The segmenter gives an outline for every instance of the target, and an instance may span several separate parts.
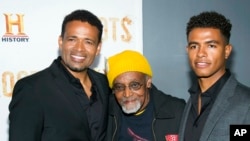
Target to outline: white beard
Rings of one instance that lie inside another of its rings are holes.
[[[130,114],[135,113],[141,108],[141,104],[139,100],[136,100],[135,102],[127,104],[122,104],[122,109],[124,113]]]

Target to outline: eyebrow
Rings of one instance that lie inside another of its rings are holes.
[[[198,42],[191,41],[193,42],[188,42],[188,46],[192,44],[198,44]]]
[[[66,38],[76,38],[78,37],[73,35],[71,36],[63,36]]]
[[[213,43],[218,44],[219,42],[215,40],[211,40],[204,42],[207,44]],[[193,42],[189,42],[188,45],[188,46],[192,44],[200,44],[198,42],[192,41]]]
[[[215,40],[211,40],[206,42],[207,43],[210,44],[208,43],[213,43],[218,44],[219,42]]]

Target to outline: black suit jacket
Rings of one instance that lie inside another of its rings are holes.
[[[91,135],[86,114],[80,104],[72,89],[72,86],[67,79],[55,60],[50,67],[37,73],[19,80],[14,87],[13,96],[9,108],[10,112],[9,119],[10,122],[9,127],[9,141],[91,141]],[[110,93],[106,76],[90,69],[88,71],[89,76],[94,80],[98,88],[98,92],[102,103],[102,113],[99,114],[103,119],[100,124],[101,125],[97,134],[97,140],[100,141],[104,139],[106,132],[108,100],[108,96]]]

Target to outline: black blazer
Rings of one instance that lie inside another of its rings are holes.
[[[91,141],[91,137],[87,117],[72,89],[71,84],[57,64],[55,60],[50,67],[37,73],[19,80],[14,87],[13,96],[9,106],[10,113],[9,116],[9,141]],[[104,117],[100,124],[101,125],[97,134],[97,141],[103,140],[106,134],[108,101],[108,96],[110,93],[106,76],[90,69],[88,71],[89,76],[94,80],[98,88],[98,92],[102,103],[103,112],[98,115]]]

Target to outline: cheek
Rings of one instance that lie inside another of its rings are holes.
[[[190,53],[187,54],[187,59],[189,60],[187,60],[191,65],[191,62],[195,59],[194,54]]]
[[[145,97],[139,97],[139,100],[141,104],[143,104],[145,100]]]
[[[225,58],[225,54],[220,52],[221,53],[215,52],[211,52],[209,56],[210,56],[210,60],[211,59],[215,62],[220,62],[224,60]]]
[[[69,46],[64,46],[66,45],[60,47],[60,51],[66,53],[64,52],[69,52],[70,48]]]
[[[188,54],[188,58],[190,61],[195,59],[196,58],[196,54],[197,53],[193,52]]]
[[[136,96],[136,97],[141,103],[144,102],[144,101],[146,97],[145,95],[146,95],[145,91],[142,92],[138,94],[134,96]]]
[[[99,50],[97,48],[93,50],[92,49],[93,55],[95,55],[95,56],[99,54]]]
[[[115,97],[118,102],[122,101],[123,96],[121,95],[115,95]]]
[[[226,60],[224,56],[219,56],[216,58],[212,58],[215,60],[213,60],[215,64],[219,67],[224,66],[225,63],[226,65]]]

